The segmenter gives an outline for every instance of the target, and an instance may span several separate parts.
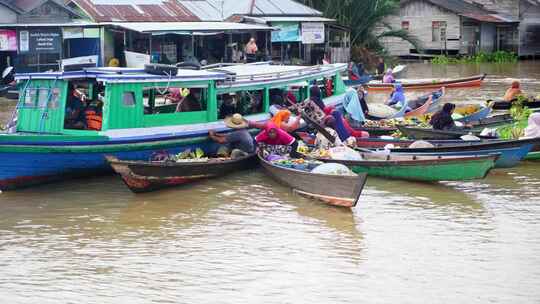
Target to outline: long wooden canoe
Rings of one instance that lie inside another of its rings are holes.
[[[366,173],[370,176],[374,176],[395,179],[430,182],[439,181],[454,181],[478,179],[484,178],[495,165],[498,155],[470,156],[421,156],[396,154],[384,155],[376,153],[361,153],[363,160],[359,161],[326,159],[319,159],[322,161],[342,163],[356,173]]]
[[[255,167],[257,163],[255,154],[236,159],[209,159],[208,161],[194,162],[181,162],[181,163],[165,161],[166,162],[146,161],[123,161],[111,156],[105,156],[111,166],[122,178],[125,184],[135,193],[147,192],[188,183],[204,179],[222,176],[236,171],[243,170]]]
[[[350,176],[318,174],[300,170],[278,166],[267,161],[259,155],[259,160],[266,173],[280,183],[293,189],[294,192],[303,196],[321,201],[333,206],[344,207],[352,207],[356,206],[360,195],[364,187],[367,177],[366,173],[359,174],[356,176]]]
[[[444,145],[428,148],[399,148],[389,149],[393,153],[401,153],[418,155],[459,155],[463,156],[480,155],[500,154],[500,155],[495,164],[495,168],[506,168],[515,166],[522,160],[539,144],[540,138],[534,138],[532,139],[510,140],[503,140],[476,142],[465,142],[461,144]]]
[[[443,87],[450,89],[455,88],[476,87],[481,86],[482,81],[486,78],[486,74],[468,77],[437,81],[405,81],[401,82],[405,90],[420,90],[435,89],[439,89]],[[369,91],[391,91],[395,85],[391,83],[375,83],[371,82],[365,85]]]
[[[493,105],[493,109],[496,110],[508,110],[511,108],[512,104],[511,102],[501,101],[495,101]],[[540,108],[540,100],[531,100],[523,105],[531,109],[535,109]]]
[[[389,113],[394,112],[388,116],[384,116],[374,111],[372,111],[366,115],[366,118],[373,120],[391,119],[395,118],[408,117],[415,117],[420,116],[426,113],[432,107],[440,101],[444,95],[444,90],[438,90],[431,93],[424,95],[412,100],[408,101],[408,107],[412,109],[410,112],[406,112],[406,108],[402,108],[402,109],[398,111],[391,107],[386,105],[380,104],[372,104],[369,108],[374,110],[376,107]],[[434,96],[430,102],[429,100],[430,96]]]
[[[424,128],[405,126],[400,126],[396,127],[407,137],[411,139],[416,139],[427,140],[431,139],[435,140],[458,139],[462,136],[466,135],[470,133],[481,138],[487,139],[491,139],[496,137],[484,136],[479,136],[480,131],[468,129],[458,130],[437,130],[428,128]]]

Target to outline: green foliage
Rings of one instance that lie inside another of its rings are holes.
[[[525,106],[527,102],[527,98],[519,95],[517,100],[510,109],[510,113],[515,123],[498,128],[497,131],[500,138],[505,139],[517,139],[524,135],[524,130],[528,124],[528,117],[532,114],[532,110]]]
[[[385,18],[399,13],[399,0],[301,0],[300,2],[323,12],[325,17],[335,19],[342,25],[349,27],[351,30],[351,44],[358,47],[364,47],[370,50],[380,52],[384,51],[381,41],[382,38],[393,37],[401,38],[411,43],[416,49],[422,49],[418,39],[407,31],[399,29],[394,29],[389,25],[385,23]],[[384,27],[382,31],[377,29]]]
[[[512,52],[500,51],[496,51],[498,52],[490,53],[480,52],[473,56],[454,57],[450,57],[443,55],[439,55],[433,58],[431,62],[434,64],[443,65],[451,64],[472,63],[514,63],[518,61],[518,55]]]

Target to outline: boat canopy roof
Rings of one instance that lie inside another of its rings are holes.
[[[227,81],[227,85],[238,85],[255,84],[279,81],[302,81],[308,78],[331,76],[336,73],[346,69],[346,64],[333,64],[305,67],[307,66],[296,66],[276,65],[266,62],[265,63],[243,64],[204,70],[179,69],[177,75],[172,76],[164,75],[157,75],[146,73],[143,69],[103,67],[101,68],[88,68],[78,71],[68,71],[16,74],[15,78],[18,80],[32,80],[47,79],[51,80],[88,79],[94,79],[97,81],[108,83],[127,83],[189,81]]]
[[[223,80],[227,78],[227,74],[222,72],[214,71],[201,70],[179,69],[177,75],[173,76],[148,74],[143,69],[125,68],[118,68],[105,67],[101,68],[89,68],[79,71],[47,72],[39,73],[34,73],[16,74],[15,78],[18,80],[39,79],[75,79],[88,78],[110,83],[119,82],[159,82],[182,81],[196,81]]]

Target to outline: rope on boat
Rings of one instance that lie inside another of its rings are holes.
[[[169,73],[165,71],[164,72],[168,77],[167,85],[163,91],[161,91],[155,84],[154,87],[155,91],[161,95],[165,95],[168,91],[170,87],[170,85],[172,78],[172,73]]]

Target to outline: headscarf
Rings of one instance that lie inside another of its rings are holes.
[[[540,113],[534,113],[529,116],[528,122],[528,126],[525,128],[524,132],[525,131],[524,137],[533,138],[540,137]]]
[[[394,82],[393,71],[393,70],[389,68],[386,72],[384,76],[383,77],[383,83],[392,83]]]
[[[255,139],[257,143],[264,143],[270,145],[290,145],[295,142],[295,138],[282,129],[277,127],[274,123],[270,121],[266,124],[265,129],[256,136]],[[271,130],[275,130],[277,134],[276,138],[270,138],[268,134]]]
[[[452,110],[455,109],[455,105],[451,103],[446,103],[441,110],[434,114],[431,119],[430,123],[433,127],[433,129],[440,130],[446,130],[451,128],[455,126],[455,124],[452,118]]]
[[[343,122],[343,117],[340,111],[333,111],[331,115],[334,119],[333,124],[334,124],[334,128],[336,131],[339,137],[342,142],[346,141],[351,135],[348,131]]]
[[[393,105],[397,104],[401,107],[407,106],[406,98],[404,94],[404,90],[402,84],[398,83],[394,85],[394,92],[393,92],[390,100],[389,105]]]
[[[343,105],[346,111],[355,121],[359,122],[363,122],[365,119],[364,112],[357,94],[356,91],[351,90],[346,93],[343,101]]]
[[[282,123],[287,121],[290,117],[291,116],[291,112],[288,110],[281,110],[277,112],[271,120],[278,128],[280,128],[282,127]]]
[[[320,88],[316,85],[314,85],[310,87],[310,98],[320,109],[324,111],[325,105],[321,97],[321,92]]]

